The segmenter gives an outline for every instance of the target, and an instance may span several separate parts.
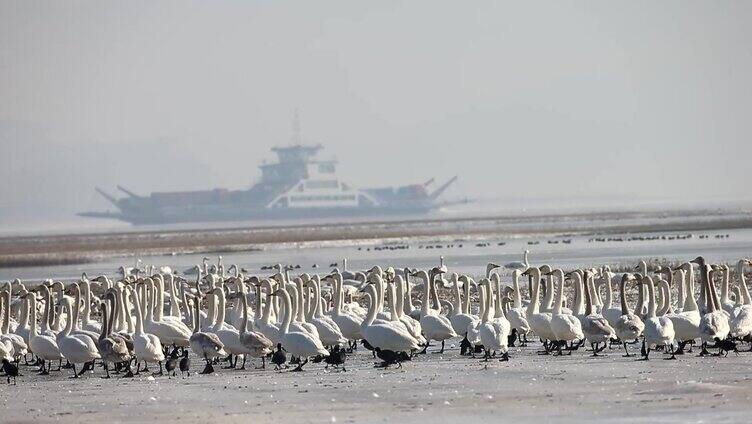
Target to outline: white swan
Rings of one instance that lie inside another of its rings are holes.
[[[25,296],[30,302],[29,306],[31,326],[29,340],[29,347],[34,354],[43,361],[41,369],[40,375],[45,375],[49,374],[50,368],[49,361],[57,360],[61,360],[62,356],[55,336],[50,334],[38,333],[36,319],[36,298],[34,292],[30,292]],[[45,369],[45,363],[47,366]]]
[[[621,310],[622,314],[614,325],[615,334],[623,344],[625,352],[625,357],[630,357],[627,347],[627,341],[632,340],[637,340],[643,332],[645,326],[641,318],[630,311],[627,305],[626,286],[627,282],[634,280],[634,277],[630,274],[624,273],[620,281],[621,303]]]
[[[375,323],[375,319],[378,301],[376,299],[377,291],[374,285],[369,284],[363,290],[369,302],[368,314],[361,325],[361,332],[365,340],[372,346],[381,350],[402,351],[409,351],[416,350],[420,347],[417,341],[399,321]]]
[[[692,273],[691,264],[685,263],[677,269],[680,276],[679,282],[680,292],[685,294],[683,303],[680,298],[681,311],[665,314],[673,322],[675,333],[675,340],[679,344],[675,354],[683,354],[685,345],[699,338],[699,329],[701,318],[698,305],[694,298],[694,284],[687,277],[688,273]]]
[[[425,352],[431,340],[441,341],[442,345],[441,349],[438,353],[443,353],[446,340],[457,336],[452,327],[451,323],[447,317],[436,313],[436,311],[429,308],[430,302],[431,291],[435,289],[432,279],[437,273],[437,269],[432,269],[430,274],[423,270],[419,271],[413,275],[421,278],[425,281],[424,288],[424,297],[421,311],[422,315],[420,321],[427,343],[423,350]]]
[[[452,304],[452,312],[449,316],[452,327],[457,334],[462,335],[466,335],[468,326],[477,322],[478,321],[478,317],[471,314],[464,310],[463,309],[463,301],[460,294],[459,282],[462,282],[463,286],[469,284],[467,275],[459,276],[454,272],[449,280],[453,283],[454,302]]]
[[[518,269],[512,270],[513,286],[513,304],[506,314],[506,316],[510,323],[511,327],[517,331],[517,337],[522,341],[522,337],[527,335],[531,330],[530,324],[528,322],[526,312],[522,305],[521,293],[519,283],[519,278],[522,272]]]
[[[101,333],[97,341],[97,345],[106,373],[106,378],[110,378],[109,369],[109,363],[119,364],[130,361],[130,353],[124,338],[110,336],[110,329],[114,321],[115,315],[114,308],[116,304],[114,293],[109,293],[109,297],[104,300],[101,305],[102,319]],[[111,300],[113,312],[108,314],[110,308],[106,301]]]
[[[312,288],[313,292],[312,311],[310,319],[310,323],[317,328],[320,339],[325,346],[344,345],[348,340],[345,338],[336,322],[330,317],[323,314],[321,310],[321,301],[320,303],[321,293],[320,282],[318,274],[308,281],[308,286]]]
[[[563,313],[562,309],[564,278],[562,269],[555,269],[548,274],[557,277],[559,282],[558,290],[556,290],[550,326],[554,334],[559,354],[561,354],[561,347],[563,343],[571,341],[580,340],[584,338],[581,322],[574,315]]]
[[[132,336],[135,354],[137,358],[145,363],[144,368],[146,371],[148,362],[158,362],[160,367],[160,373],[162,373],[162,362],[165,358],[160,340],[156,335],[144,332],[144,321],[142,307],[141,303],[135,290],[131,290],[131,296],[136,318],[135,330]]]
[[[76,373],[76,363],[85,364],[101,358],[97,345],[91,338],[86,335],[77,335],[71,334],[74,320],[69,318],[63,331],[57,335],[57,342],[60,352],[72,366],[73,370],[73,378],[78,378],[87,368],[82,369],[81,373]],[[64,309],[67,309],[70,318],[74,315],[73,311],[74,307],[73,302],[68,298],[64,298],[63,303]]]
[[[362,338],[361,324],[363,320],[357,315],[342,309],[343,296],[342,287],[342,275],[336,272],[324,278],[326,280],[331,281],[333,285],[334,299],[334,306],[331,315],[332,320],[336,323],[345,338],[352,341],[355,341]]]
[[[257,287],[257,297],[260,299],[263,293],[262,289],[266,289],[266,293],[265,304],[263,310],[263,314],[260,319],[255,321],[255,325],[256,329],[275,344],[280,343],[279,326],[271,321],[271,314],[274,302],[272,296],[273,290],[271,281],[263,278]]]
[[[248,354],[246,346],[240,340],[240,334],[239,330],[225,322],[226,308],[226,300],[224,290],[219,287],[212,289],[208,294],[215,295],[218,302],[218,315],[215,322],[209,328],[209,332],[215,334],[222,343],[225,351],[230,355],[235,355],[235,361],[233,362],[230,356],[229,363],[226,369],[234,369],[237,363],[238,356]]]
[[[508,269],[517,270],[523,272],[528,269],[530,265],[528,260],[529,250],[524,250],[523,261],[515,261],[505,264],[504,267]]]
[[[299,364],[293,371],[302,371],[302,367],[308,362],[308,358],[312,356],[328,356],[329,354],[322,344],[320,340],[307,332],[299,331],[291,331],[290,325],[292,320],[292,310],[290,297],[286,290],[279,288],[272,295],[282,297],[284,308],[282,323],[280,330],[280,339],[283,348],[294,356],[302,360]]]
[[[223,344],[217,335],[213,333],[201,331],[201,324],[200,303],[202,295],[200,289],[193,300],[194,304],[194,325],[193,332],[190,338],[189,343],[192,351],[199,357],[204,359],[206,364],[204,369],[200,374],[209,374],[215,372],[211,362],[214,358],[227,355]]]
[[[650,351],[655,346],[663,346],[669,349],[671,357],[666,359],[676,359],[673,346],[675,335],[673,324],[671,320],[666,316],[656,317],[656,304],[654,283],[650,276],[646,275],[642,277],[642,283],[647,285],[648,295],[648,308],[647,319],[645,320],[644,339],[644,352],[643,360],[648,360]]]
[[[727,313],[721,309],[719,300],[716,296],[714,286],[711,279],[713,271],[709,265],[707,265],[703,257],[699,257],[690,262],[700,265],[700,272],[702,288],[704,292],[707,309],[706,313],[702,314],[699,327],[699,335],[702,342],[702,348],[701,355],[707,355],[707,343],[726,339],[730,331],[730,327]]]
[[[552,316],[550,313],[540,312],[540,302],[539,298],[541,279],[541,272],[539,268],[535,267],[529,267],[522,275],[532,275],[532,287],[531,300],[527,309],[527,318],[532,330],[541,340],[544,346],[545,354],[550,353],[550,343],[556,340],[556,336],[551,327]]]
[[[162,345],[173,345],[183,347],[188,347],[191,334],[190,329],[180,320],[162,320],[162,308],[158,299],[162,295],[155,288],[154,280],[148,277],[145,281],[146,294],[146,312],[143,321],[144,331],[158,337]],[[156,308],[156,317],[153,313]]]
[[[585,314],[580,320],[582,332],[585,338],[591,345],[593,352],[593,356],[598,356],[598,352],[602,350],[610,340],[616,337],[614,328],[609,323],[607,319],[601,314],[594,313],[590,292],[595,290],[593,286],[592,276],[587,269],[584,273],[584,279]],[[610,275],[608,275],[607,288],[610,292]],[[599,343],[604,343],[604,347],[599,349]]]
[[[265,358],[267,354],[271,353],[274,346],[273,342],[261,333],[248,328],[249,323],[248,316],[248,312],[247,297],[241,292],[239,296],[241,307],[241,319],[242,319],[239,337],[240,342],[247,349],[243,357],[243,363],[240,369],[245,369],[246,357],[249,356],[258,358],[262,358],[262,368],[265,368]]]
[[[1,310],[4,311],[3,314],[2,323],[0,326],[0,342],[10,343],[13,351],[11,360],[20,358],[28,353],[28,346],[23,337],[10,331],[10,310],[11,296],[10,287],[9,285],[7,291],[0,292],[0,301],[3,305]]]
[[[84,302],[83,311],[80,312],[81,318],[80,330],[92,332],[96,334],[101,332],[101,326],[97,323],[91,320],[91,307],[92,301],[91,286],[91,282],[86,278],[86,274],[84,272],[80,285],[79,283],[80,295]]]
[[[395,312],[398,319],[402,322],[413,337],[422,345],[427,342],[425,338],[422,334],[422,328],[419,321],[404,313],[404,302],[405,296],[404,289],[405,283],[401,275],[396,275],[394,281],[396,288],[396,293]]]
[[[608,266],[603,268],[603,269],[601,274],[605,288],[605,299],[603,307],[600,313],[608,322],[611,327],[615,326],[617,321],[622,315],[622,311],[620,307],[613,307],[613,288],[612,284],[613,280],[613,274]],[[586,285],[587,281],[585,281]]]
[[[736,275],[739,282],[739,298],[741,305],[735,308],[732,313],[730,333],[732,337],[743,338],[749,338],[752,334],[752,300],[745,282],[744,269],[744,264],[752,264],[752,261],[742,259],[737,262],[736,269]]]
[[[510,331],[510,325],[508,320],[504,317],[501,308],[496,308],[496,313],[501,315],[491,319],[490,308],[486,307],[484,312],[479,329],[480,339],[485,351],[485,360],[489,359],[492,352],[496,352],[501,353],[502,357],[500,360],[505,361],[509,359],[508,354],[508,338]],[[493,290],[489,279],[485,278],[479,283],[486,286],[485,292],[486,304],[490,306],[493,296]],[[500,290],[498,290],[497,296],[501,296]]]

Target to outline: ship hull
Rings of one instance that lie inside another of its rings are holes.
[[[286,208],[264,209],[230,208],[197,208],[190,211],[161,211],[149,214],[135,214],[86,212],[79,216],[114,219],[138,225],[210,222],[230,222],[235,221],[317,219],[336,218],[352,218],[386,216],[417,215],[425,214],[436,207],[421,205],[393,207],[343,208]]]

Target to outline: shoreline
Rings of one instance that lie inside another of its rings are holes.
[[[177,230],[58,235],[0,237],[0,268],[42,266],[93,263],[114,257],[130,257],[136,252],[141,256],[156,256],[232,252],[260,251],[273,244],[328,243],[366,244],[378,241],[386,243],[411,238],[454,237],[481,239],[485,236],[518,237],[527,236],[533,238],[544,236],[659,232],[676,231],[686,232],[752,228],[752,214],[735,211],[697,210],[662,212],[616,212],[552,214],[529,216],[502,216],[342,223],[278,226],[238,227],[222,229],[207,229]]]

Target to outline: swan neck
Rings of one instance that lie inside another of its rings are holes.
[[[585,301],[585,315],[588,316],[593,313],[593,308],[591,296],[590,292],[591,288],[591,283],[594,283],[589,275],[585,279],[584,295]]]
[[[440,314],[441,310],[441,306],[438,294],[436,278],[432,278],[430,283],[431,287],[431,295],[432,301],[435,306],[436,309]]]
[[[135,333],[140,334],[144,334],[143,327],[143,315],[141,303],[138,295],[135,289],[132,293],[134,308],[136,316]]]
[[[224,291],[221,287],[219,290],[220,293],[217,295],[218,303],[218,315],[217,319],[216,326],[221,326],[225,319],[226,311],[225,312],[226,304],[226,300]]]
[[[63,334],[65,337],[69,336],[73,328],[73,325],[75,321],[75,314],[74,309],[76,309],[70,301],[66,301],[63,306],[68,309],[69,318],[66,322],[65,328]]]
[[[424,315],[428,314],[429,310],[429,303],[431,286],[430,281],[430,274],[424,273],[420,276],[425,277],[425,281],[423,293],[423,301],[421,305],[421,310]]]
[[[30,323],[30,338],[38,335],[36,317],[37,314],[36,309],[36,299],[34,293],[30,293],[27,302],[30,306],[29,305]]]
[[[654,284],[651,277],[647,279],[648,291],[648,316],[651,318],[656,317],[656,306],[655,291]]]
[[[459,284],[459,280],[457,277],[453,277],[453,296],[452,311],[452,315],[456,315],[456,311],[462,312],[461,310],[462,300],[460,294]]]
[[[2,294],[3,299],[1,299],[3,304],[3,315],[2,324],[0,328],[0,334],[9,334],[10,318],[10,303],[11,301],[10,286],[7,292],[7,296],[4,291]]]
[[[585,313],[585,304],[583,290],[583,282],[579,272],[575,272],[574,275],[575,295],[574,302],[574,312],[577,314]]]
[[[556,291],[556,296],[554,308],[554,314],[562,314],[563,288],[563,278],[557,278],[559,281],[558,288]],[[555,283],[553,280],[553,273],[551,277],[550,277],[553,287],[556,287]]]
[[[247,299],[244,293],[240,293],[240,301],[238,302],[242,308],[241,312],[242,316],[242,319],[240,331],[242,332],[246,332],[248,327],[248,310]]]
[[[745,262],[740,260],[737,266],[737,274],[741,291],[741,296],[743,300],[743,304],[748,305],[752,305],[752,299],[750,298],[750,294],[746,285],[744,273],[744,268]]]
[[[513,306],[515,309],[519,309],[522,307],[522,303],[519,282],[519,272],[514,272],[513,275],[513,280],[514,298],[514,302]]]
[[[292,318],[292,309],[291,300],[289,294],[285,290],[281,290],[281,294],[284,307],[282,318],[282,326],[280,329],[280,335],[284,335],[288,333]]]
[[[539,313],[539,302],[540,280],[540,275],[535,274],[532,279],[532,286],[531,299],[530,303],[528,307],[528,314],[535,314]]]
[[[613,295],[611,277],[611,272],[605,272],[604,276],[606,288],[605,295],[605,301],[603,306],[605,309],[609,309],[612,307]],[[594,294],[598,297],[598,292]]]
[[[678,275],[673,276],[673,281],[678,281],[677,292],[677,308],[683,308],[686,300],[685,297],[685,284],[684,271],[680,269],[674,272]]]
[[[24,299],[24,301],[21,305],[19,321],[19,325],[21,328],[25,328],[28,326],[29,318],[29,312],[28,301]]]
[[[83,309],[82,321],[84,325],[88,324],[90,320],[91,296],[90,283],[86,280],[82,282],[82,286],[85,294],[84,298],[85,302]]]
[[[620,283],[621,300],[620,298],[621,307],[621,311],[622,315],[628,315],[629,313],[626,294],[626,287],[627,279],[623,278],[622,279]]]
[[[106,336],[107,335],[108,323],[108,308],[105,301],[101,306],[102,320],[102,324],[100,333],[99,340],[103,340]]]

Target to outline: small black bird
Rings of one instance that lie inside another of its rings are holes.
[[[467,338],[467,334],[465,334],[465,336],[461,342],[460,345],[460,354],[463,356],[468,355],[473,352],[472,351],[473,346],[472,345]]]
[[[338,369],[341,364],[343,372],[347,370],[344,365],[346,360],[346,351],[337,344],[330,352],[329,356],[327,356],[324,360],[327,364],[326,368],[331,365]]]
[[[2,359],[2,368],[7,378],[7,383],[10,384],[10,379],[13,378],[13,384],[16,385],[16,377],[20,375],[19,372],[18,367],[14,364],[10,362],[6,359]]]
[[[188,350],[184,350],[183,355],[183,356],[180,360],[179,364],[179,368],[181,372],[181,376],[182,378],[185,372],[189,378],[190,376],[190,359],[188,356]]]
[[[714,347],[719,348],[719,353],[716,355],[721,356],[725,351],[725,356],[728,356],[728,353],[732,351],[739,355],[737,344],[734,340],[729,339],[721,340],[716,337],[715,340],[716,342]]]
[[[399,369],[402,367],[402,362],[411,360],[409,356],[406,352],[397,352],[390,350],[383,350],[377,347],[374,351],[377,357],[383,361],[379,366],[380,367],[388,368],[390,365],[397,364]]]
[[[176,376],[176,372],[175,370],[178,365],[178,357],[175,351],[168,358],[165,364],[165,368],[169,377],[171,372],[172,372],[172,376]]]
[[[515,347],[515,342],[517,338],[517,332],[516,328],[513,328],[511,332],[508,336],[508,346],[511,347]]]
[[[362,346],[364,347],[368,350],[372,351],[373,355],[373,356],[375,359],[377,355],[372,345],[369,343],[364,339],[362,339],[361,342]]]
[[[277,350],[272,354],[271,362],[275,364],[275,370],[280,370],[287,361],[287,356],[284,349],[280,343],[277,343]]]

